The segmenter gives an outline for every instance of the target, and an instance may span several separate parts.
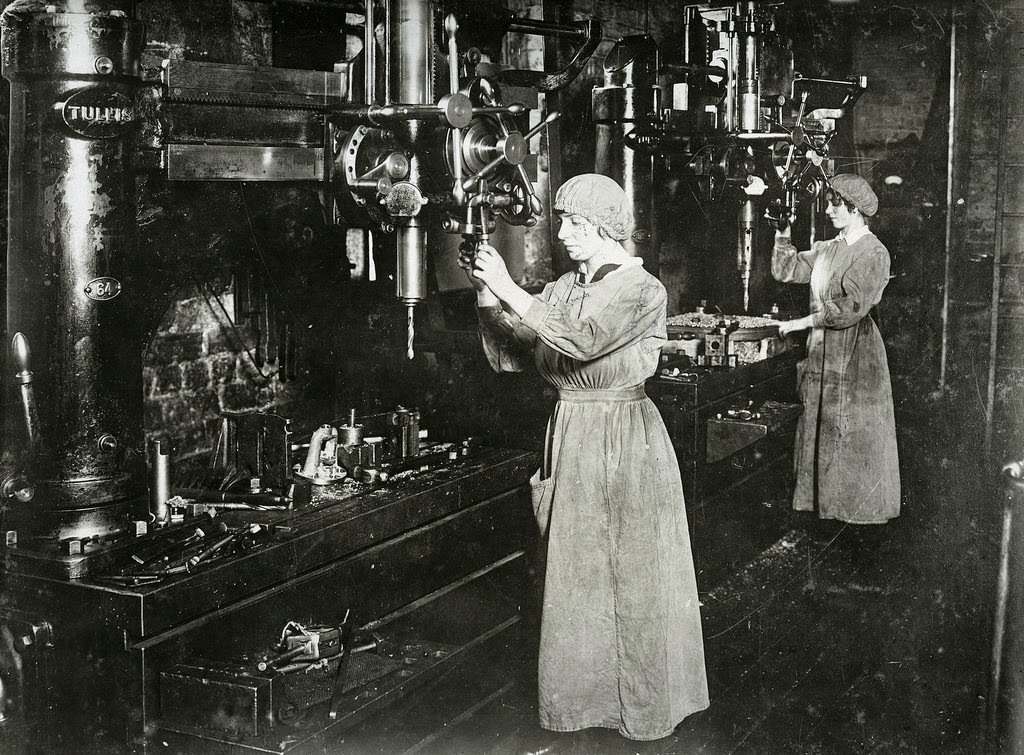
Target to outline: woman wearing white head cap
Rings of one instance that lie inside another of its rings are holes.
[[[793,503],[795,509],[818,512],[819,517],[854,524],[884,523],[900,513],[900,484],[891,386],[884,343],[869,313],[880,300],[889,278],[890,258],[887,249],[870,230],[865,219],[877,212],[878,200],[867,181],[853,174],[839,174],[832,178],[827,213],[839,234],[835,239],[814,243],[810,251],[796,252],[787,230],[777,232],[771,272],[779,282],[810,283],[810,315],[780,323],[780,334],[809,329],[806,357],[799,366],[799,384],[804,410],[797,429],[794,465],[796,481]]]
[[[486,247],[462,263],[478,293],[478,308],[484,351],[495,370],[516,371],[532,359],[541,375],[558,390],[559,399],[548,425],[543,465],[533,480],[534,506],[542,532],[547,532],[547,561],[539,667],[539,709],[541,726],[560,732],[596,727],[613,728],[630,739],[651,740],[666,736],[689,714],[707,707],[708,697],[698,599],[678,464],[661,416],[644,392],[643,383],[655,372],[666,335],[666,290],[619,242],[629,237],[634,224],[625,192],[609,177],[588,173],[568,180],[558,191],[555,202],[561,224],[559,236],[579,270],[563,275],[535,297],[514,283],[497,251]]]

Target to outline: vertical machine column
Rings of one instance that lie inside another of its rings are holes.
[[[604,66],[605,77],[604,86],[594,88],[592,95],[592,110],[597,132],[595,170],[620,182],[630,201],[636,224],[633,236],[622,243],[633,254],[643,258],[647,269],[657,273],[658,264],[653,213],[653,179],[655,167],[654,158],[650,152],[637,150],[627,145],[626,136],[636,130],[635,137],[656,122],[660,107],[660,90],[658,86],[659,52],[656,42],[646,34],[621,38],[606,58]]]
[[[3,74],[11,83],[8,256],[4,382],[32,380],[37,428],[26,428],[27,412],[7,412],[4,424],[4,491],[10,526],[60,538],[97,536],[122,527],[120,514],[145,490],[140,332],[130,307],[133,268],[136,263],[136,211],[131,161],[143,27],[133,17],[133,3],[68,0],[62,3],[12,2],[1,18]],[[9,485],[12,479],[27,480],[27,484]],[[7,355],[13,341],[18,353]]]
[[[425,202],[421,192],[426,184],[422,159],[422,149],[428,124],[418,120],[409,120],[393,125],[397,138],[411,153],[407,186],[402,187],[390,197],[389,207],[396,218],[397,252],[396,295],[407,308],[407,355],[411,359],[413,355],[414,323],[414,306],[427,297],[426,282],[426,234],[418,211]],[[387,4],[387,104],[400,103],[434,104],[435,100],[433,80],[435,57],[431,35],[432,25],[431,4],[426,0],[390,0]]]

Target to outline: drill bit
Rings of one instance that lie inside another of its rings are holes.
[[[407,308],[407,358],[411,361],[414,357],[414,305],[408,303]]]

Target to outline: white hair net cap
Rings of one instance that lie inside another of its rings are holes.
[[[845,173],[833,176],[829,182],[832,190],[851,203],[866,217],[874,216],[878,209],[878,199],[867,180],[858,175]]]
[[[603,230],[612,238],[620,241],[629,238],[635,225],[630,205],[625,192],[612,178],[599,174],[589,173],[575,176],[564,182],[557,191],[553,207],[558,211],[581,217]]]

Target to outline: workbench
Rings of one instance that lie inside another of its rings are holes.
[[[500,671],[502,653],[521,652],[515,632],[530,595],[528,565],[537,536],[526,485],[535,462],[533,453],[487,448],[430,469],[381,484],[325,486],[305,508],[284,512],[225,512],[226,522],[271,520],[284,536],[236,557],[152,584],[111,584],[97,568],[81,579],[59,579],[24,567],[32,559],[7,557],[1,609],[29,629],[22,635],[36,645],[25,650],[23,699],[30,724],[20,738],[48,751],[146,750],[165,742],[175,750],[281,752],[321,746],[398,701],[435,684],[468,658],[482,654]],[[273,699],[266,676],[236,673],[246,657],[274,642],[287,622],[341,623],[347,613],[361,635],[376,638],[377,650],[350,659],[364,674],[349,681],[331,720],[323,703],[285,715]],[[198,697],[190,707],[190,685],[208,686],[233,675],[232,695],[252,681],[251,709],[213,712]],[[367,673],[368,660],[391,672]],[[458,711],[439,712],[438,726]]]
[[[796,369],[804,350],[794,348],[771,358],[731,367],[690,367],[678,377],[657,376],[647,381],[646,391],[662,413],[679,461],[699,587],[707,588],[745,563],[781,535],[791,492],[791,472],[795,427],[801,411],[797,390]]]

